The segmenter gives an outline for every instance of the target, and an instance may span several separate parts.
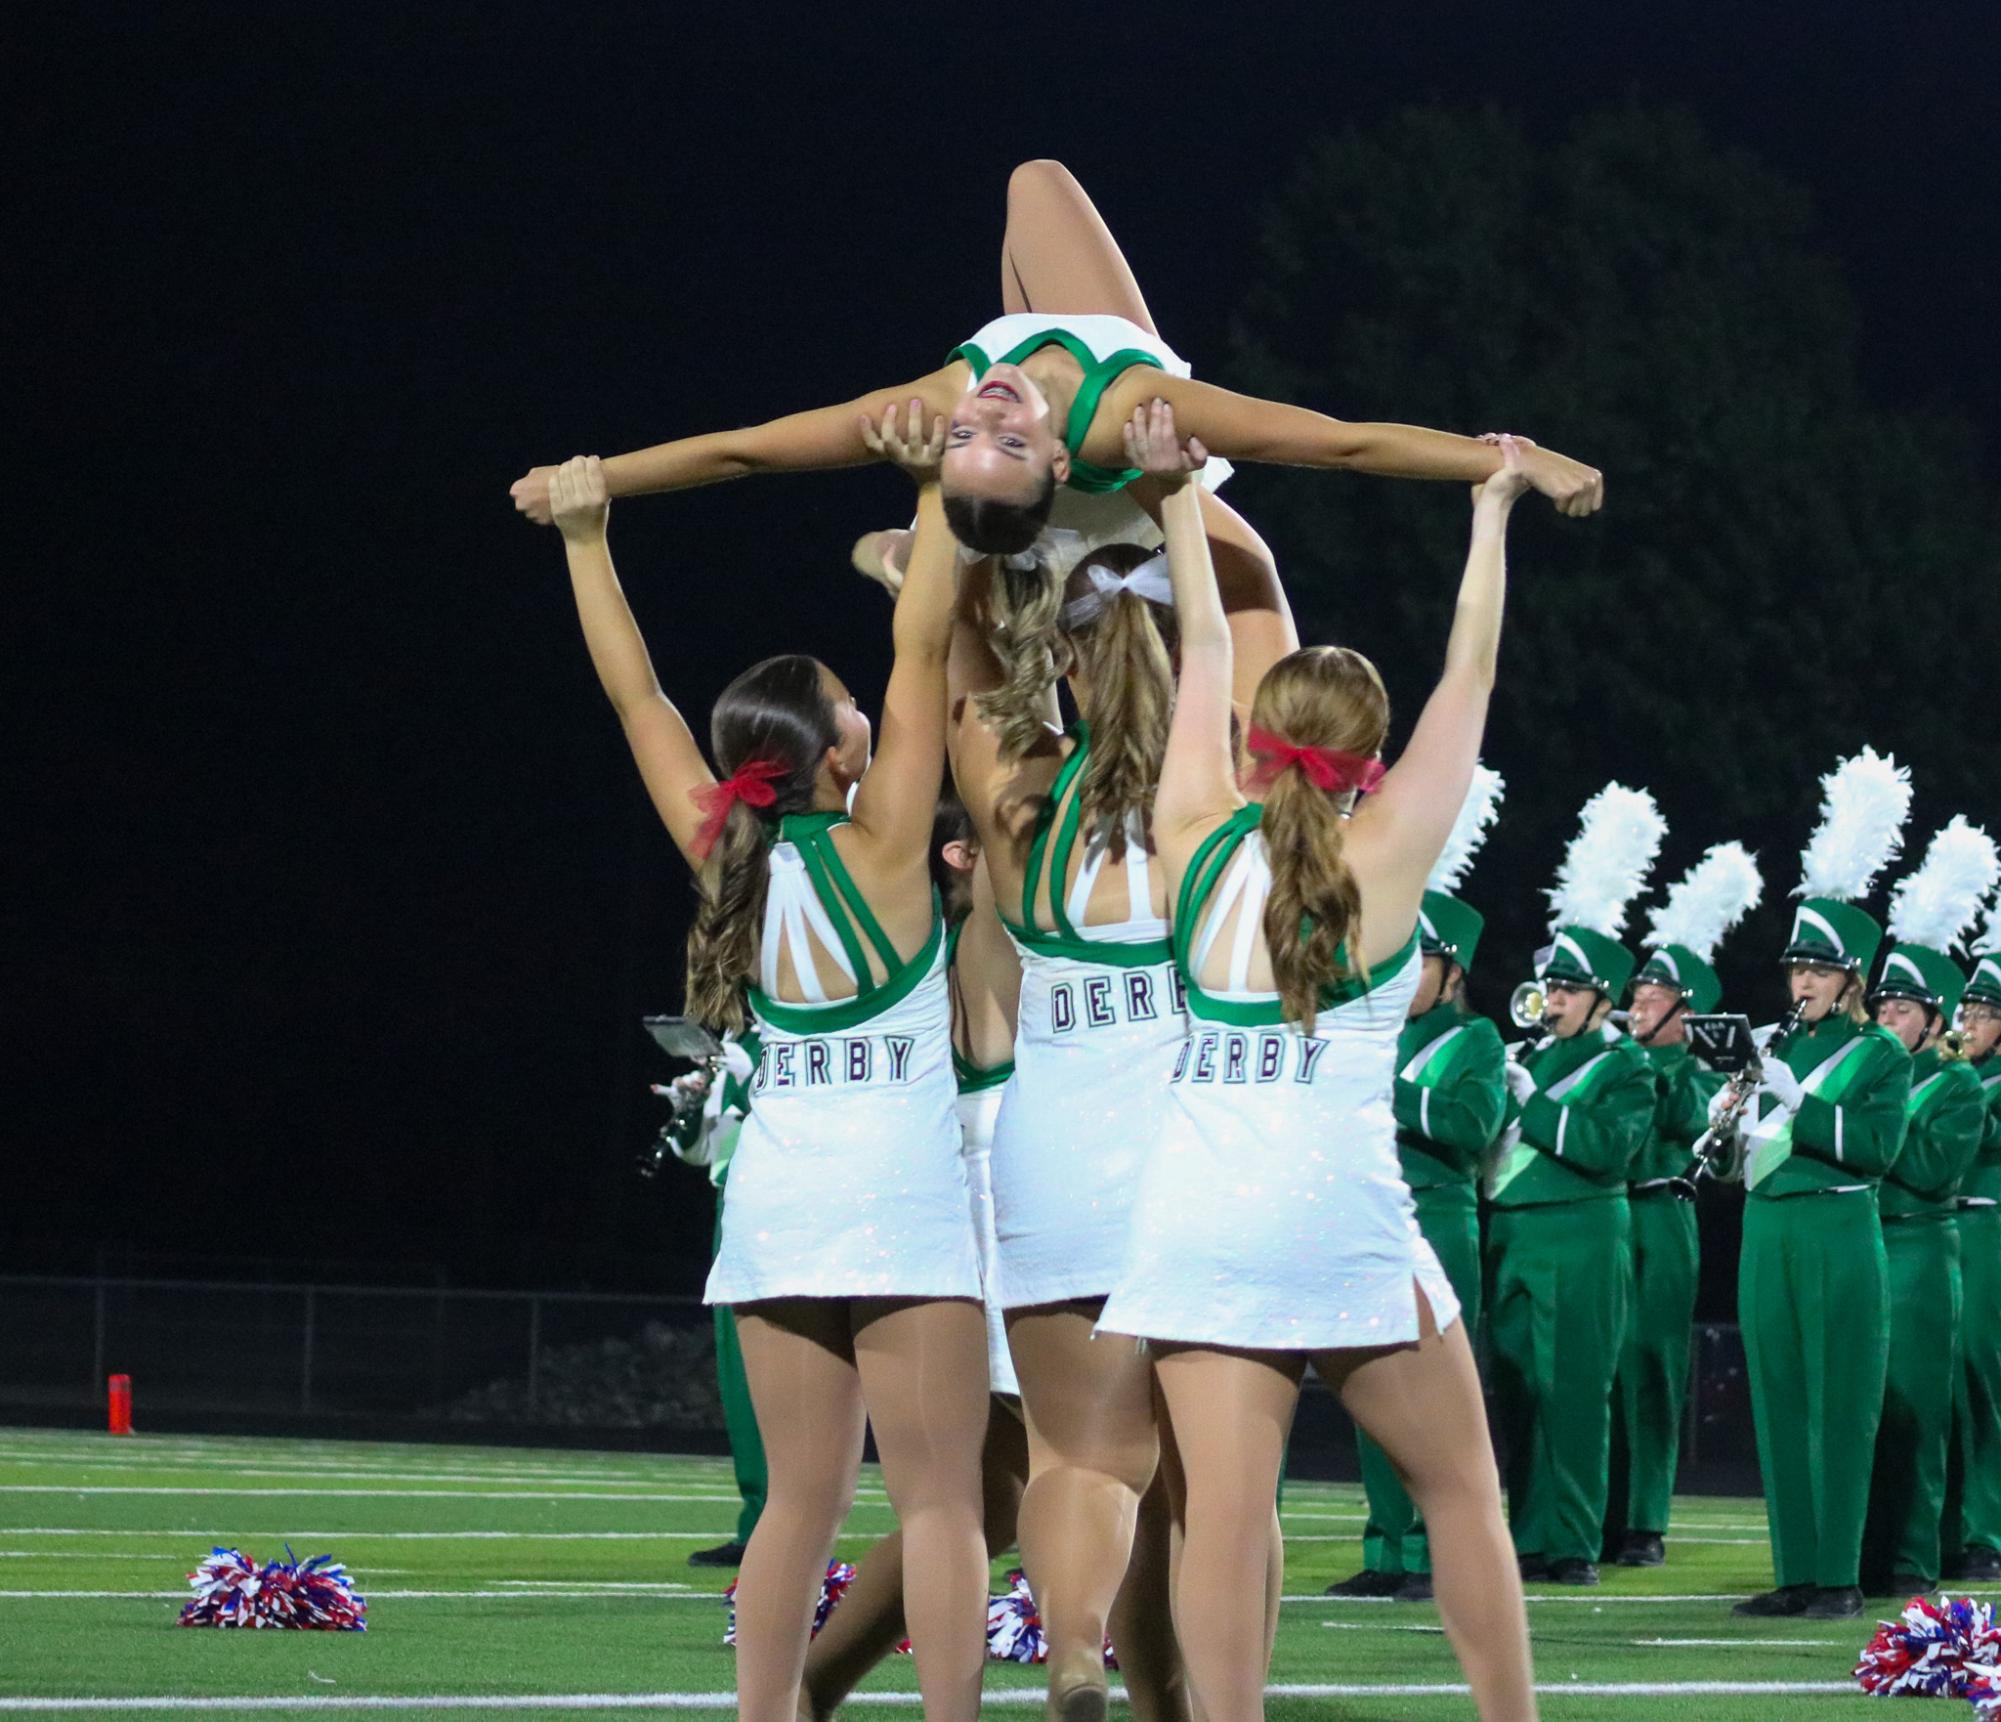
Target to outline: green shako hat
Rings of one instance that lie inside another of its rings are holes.
[[[1802,856],[1802,879],[1794,894],[1800,898],[1784,957],[1834,965],[1867,974],[1884,939],[1882,926],[1856,903],[1871,891],[1878,872],[1900,853],[1902,828],[1909,813],[1912,791],[1908,770],[1867,747],[1824,777],[1821,819]]]
[[[1714,968],[1690,947],[1677,943],[1666,943],[1654,946],[1634,977],[1635,984],[1646,982],[1674,988],[1681,993],[1690,1011],[1698,1015],[1713,1012],[1722,999],[1721,981]]]
[[[2001,1006],[2001,945],[1977,954],[1974,968],[1963,995],[1964,999]]]
[[[1542,980],[1574,980],[1618,999],[1633,974],[1636,959],[1619,941],[1627,906],[1642,888],[1666,834],[1665,823],[1651,794],[1612,783],[1598,792],[1581,812],[1579,832],[1569,845],[1555,886],[1548,893],[1553,909],[1553,944],[1540,972]]]
[[[1635,955],[1616,939],[1577,924],[1557,927],[1554,942],[1539,974],[1542,981],[1567,980],[1590,986],[1615,999],[1623,993],[1635,970]]]
[[[2001,855],[1989,834],[1957,816],[1934,836],[1918,869],[1901,881],[1892,894],[1889,927],[1898,942],[1885,960],[1877,982],[1877,995],[1918,999],[1949,1019],[1957,1009],[1968,980],[1947,953],[1978,917],[1980,904],[2001,876]]]
[[[1447,956],[1469,972],[1484,926],[1484,917],[1467,903],[1437,890],[1427,890],[1423,896],[1419,917],[1421,949],[1424,954]]]
[[[1484,916],[1454,895],[1497,817],[1506,784],[1500,774],[1476,762],[1466,798],[1428,880],[1419,915],[1420,946],[1424,954],[1446,956],[1470,972],[1484,925]]]
[[[1690,1010],[1699,1015],[1714,1011],[1722,998],[1721,982],[1710,962],[1720,941],[1762,898],[1763,882],[1754,857],[1737,842],[1714,845],[1670,890],[1664,903],[1651,914],[1647,941],[1651,953],[1636,975],[1636,980],[1670,986],[1680,991]]]
[[[1974,964],[1964,998],[2001,1006],[2001,895],[1988,906],[1982,930],[1968,937],[1964,948]]]

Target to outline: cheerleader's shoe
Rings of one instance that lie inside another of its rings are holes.
[[[1066,1666],[1057,1666],[1052,1660],[1049,1693],[1045,1709],[1045,1722],[1106,1722],[1109,1702],[1108,1687],[1101,1650],[1092,1650],[1087,1661],[1079,1659]]]

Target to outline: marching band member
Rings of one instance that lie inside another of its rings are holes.
[[[1957,1216],[1963,1288],[1961,1360],[1955,1390],[1953,1463],[1950,1468],[1945,1524],[1947,1576],[1970,1582],[2001,1582],[2001,1051],[2001,899],[1988,910],[1984,937],[1970,943],[1975,966],[1962,998],[1959,1021],[1969,1066],[1981,1081],[1987,1107],[1982,1142],[1974,1167],[1962,1183]]]
[[[1542,1037],[1509,1061],[1506,1127],[1485,1181],[1491,1212],[1486,1266],[1493,1381],[1504,1436],[1511,1530],[1523,1576],[1568,1585],[1597,1584],[1609,1476],[1610,1395],[1625,1328],[1629,1287],[1628,1168],[1654,1116],[1657,1087],[1646,1056],[1609,1018],[1634,969],[1634,958],[1617,940],[1629,900],[1640,890],[1666,831],[1651,795],[1612,783],[1587,804],[1552,896],[1556,912],[1555,938],[1538,975],[1545,1002]]]
[[[1747,1192],[1738,1296],[1777,1587],[1734,1605],[1738,1615],[1848,1618],[1860,1613],[1859,1565],[1870,1470],[1882,1408],[1888,1349],[1887,1266],[1873,1192],[1902,1145],[1911,1061],[1900,1041],[1867,1021],[1863,988],[1884,934],[1858,902],[1896,851],[1911,794],[1907,772],[1867,749],[1824,779],[1823,819],[1803,857],[1802,897],[1784,955],[1794,1013],[1767,1037],[1755,1090],[1726,1087],[1712,1104],[1712,1125],[1728,1129],[1732,1104],[1741,1104]]]
[[[1472,785],[1424,895],[1418,919],[1422,968],[1398,1045],[1393,1099],[1400,1164],[1414,1201],[1417,1221],[1457,1294],[1468,1335],[1478,1331],[1481,1291],[1477,1180],[1482,1160],[1499,1131],[1507,1100],[1502,1039],[1491,1021],[1469,1009],[1464,991],[1484,925],[1480,912],[1453,895],[1485,839],[1506,786],[1498,773],[1476,764]],[[1429,1542],[1415,1506],[1382,1448],[1357,1429],[1357,1448],[1369,1506],[1362,1571],[1328,1588],[1329,1595],[1429,1600],[1433,1594]]]
[[[1763,884],[1753,857],[1738,843],[1717,844],[1674,886],[1649,921],[1649,953],[1633,982],[1628,1030],[1654,1068],[1659,1091],[1654,1118],[1629,1173],[1632,1279],[1629,1320],[1612,1399],[1613,1472],[1607,1551],[1622,1566],[1663,1564],[1689,1370],[1699,1266],[1693,1147],[1706,1131],[1708,1104],[1723,1080],[1691,1050],[1686,1017],[1716,1011],[1723,989],[1711,962],[1720,939],[1760,901]]]
[[[1907,1595],[1932,1590],[1942,1572],[1941,1541],[1962,1299],[1957,1197],[1981,1147],[1987,1097],[1956,1036],[1947,1036],[1966,981],[1946,952],[1972,924],[2001,867],[1993,840],[1958,817],[1935,836],[1920,867],[1893,894],[1888,928],[1896,942],[1882,964],[1873,998],[1876,1020],[1913,1055],[1905,1143],[1880,1186],[1878,1206],[1889,1274],[1889,1370],[1864,1539],[1862,1578],[1869,1593]]]

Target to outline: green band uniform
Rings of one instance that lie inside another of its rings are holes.
[[[1978,1077],[1965,1061],[1943,1061],[1936,1046],[1913,1057],[1905,1143],[1879,1189],[1878,1202],[1888,1273],[1890,1321],[1888,1372],[1864,1544],[1865,1589],[1882,1590],[1892,1576],[1911,1575],[1934,1581],[1941,1575],[1941,1537],[1958,1347],[1950,1342],[1961,1326],[1962,1286],[1956,1206],[1961,1184],[1980,1150],[1986,1103]]]
[[[733,1311],[728,1305],[711,1306],[718,1385],[736,1485],[741,1503],[733,1541],[746,1544],[764,1509],[768,1493],[768,1468],[752,1403]],[[688,1114],[675,1133],[683,1148],[691,1148],[704,1127],[715,1132],[708,1168],[717,1200],[711,1259],[721,1244],[724,1187],[738,1129],[750,1105],[748,1082],[733,1075],[725,1080],[716,1114]],[[752,1029],[738,1039],[754,1068],[760,1053],[760,1041]]]
[[[1969,1553],[2001,1558],[2001,1052],[1970,1067],[1982,1085],[1985,1107],[1982,1145],[1962,1186],[1956,1219],[1962,1279],[1962,1311],[1960,1356],[1955,1389],[1953,1466],[1945,1520],[1946,1554],[1950,1560]],[[1989,1002],[2001,1003],[2001,960],[1989,959],[1983,967],[1996,969],[1996,994]]]
[[[1503,1142],[1486,1182],[1491,1204],[1486,1300],[1496,1396],[1506,1455],[1511,1532],[1517,1553],[1550,1561],[1599,1560],[1609,1477],[1610,1395],[1625,1329],[1630,1278],[1627,1175],[1656,1110],[1653,1070],[1635,1042],[1609,1025],[1564,1040],[1550,1039],[1522,1056],[1538,1090],[1522,1105],[1509,1098]],[[1633,958],[1608,937],[1566,927],[1544,978],[1583,981],[1616,998],[1633,970]]]
[[[1752,1135],[1739,1284],[1739,1305],[1777,1584],[1842,1589],[1858,1584],[1863,1523],[1888,1361],[1887,1267],[1874,1192],[1902,1146],[1912,1061],[1896,1037],[1837,1013],[1794,1036],[1781,1057],[1807,1090],[1796,1116],[1767,1112]]]
[[[1469,1336],[1477,1332],[1482,1295],[1476,1181],[1481,1161],[1499,1130],[1508,1098],[1502,1076],[1505,1051],[1494,1024],[1449,1001],[1409,1021],[1400,1036],[1393,1100],[1402,1173],[1413,1194],[1417,1221],[1458,1296]],[[1364,1535],[1364,1567],[1380,1574],[1429,1573],[1431,1565],[1426,1533],[1413,1503],[1381,1449],[1358,1430],[1357,1445],[1370,1513]]]
[[[1695,1143],[1707,1129],[1707,1106],[1724,1081],[1683,1044],[1644,1047],[1658,1086],[1655,1112],[1629,1173],[1633,1281],[1629,1317],[1612,1400],[1614,1466],[1613,1500],[1616,1529],[1665,1534],[1668,1529],[1690,1365],[1700,1255],[1692,1170]]]

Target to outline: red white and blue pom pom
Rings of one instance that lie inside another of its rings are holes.
[[[356,1593],[346,1570],[326,1554],[300,1564],[288,1546],[285,1561],[273,1561],[260,1568],[239,1550],[217,1547],[188,1578],[195,1594],[180,1613],[178,1625],[189,1626],[355,1631],[366,1631],[366,1601]]]
[[[810,1635],[816,1637],[854,1579],[857,1570],[852,1563],[830,1560],[824,1576]],[[732,1580],[723,1593],[730,1604],[729,1620],[723,1639],[724,1645],[734,1647],[736,1643],[736,1615],[735,1604],[738,1582]]]
[[[987,1617],[988,1658],[1025,1664],[1045,1664],[1049,1650],[1043,1624],[1023,1570],[1013,1569],[1007,1575],[1009,1590],[990,1599]],[[1118,1666],[1110,1640],[1105,1641],[1104,1659],[1110,1669]]]
[[[1931,1696],[1971,1699],[1981,1717],[2001,1716],[2001,1632],[1994,1623],[1992,1606],[1968,1598],[1931,1600],[1919,1595],[1906,1604],[1898,1621],[1882,1622],[1853,1673],[1863,1692],[1877,1696]]]

